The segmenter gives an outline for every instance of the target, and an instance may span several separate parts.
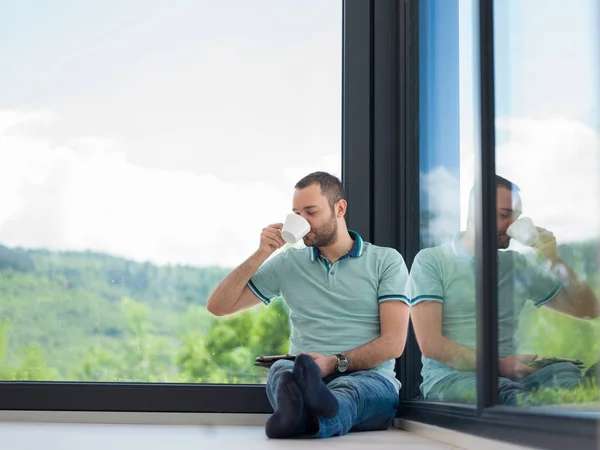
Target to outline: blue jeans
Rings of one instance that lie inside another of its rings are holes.
[[[500,404],[516,406],[518,400],[525,404],[534,405],[535,401],[528,394],[540,388],[553,388],[572,389],[582,382],[581,369],[568,361],[547,366],[520,380],[514,380],[502,377],[498,378],[498,396]],[[427,400],[451,402],[474,402],[476,398],[476,372],[455,372],[432,387],[427,396]]]
[[[335,374],[323,380],[339,402],[339,412],[335,417],[331,418],[318,417],[318,430],[316,434],[306,437],[321,438],[343,435],[351,431],[370,431],[387,429],[395,415],[399,402],[399,393],[396,387],[382,376],[372,371],[358,371],[343,375]],[[276,392],[281,374],[285,372],[292,372],[294,361],[280,360],[273,364],[269,371],[266,388],[267,396],[274,410],[277,410]]]

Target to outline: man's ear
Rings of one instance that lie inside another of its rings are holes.
[[[347,208],[347,204],[346,200],[342,199],[336,203],[335,207],[336,217],[340,218],[344,216],[346,212]]]

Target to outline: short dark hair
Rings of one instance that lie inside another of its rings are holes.
[[[327,197],[330,206],[332,210],[337,202],[342,199],[345,199],[345,194],[343,186],[339,178],[326,172],[317,171],[319,172],[314,172],[304,177],[295,184],[295,189],[303,189],[309,186],[316,184],[320,186],[322,194]]]
[[[504,187],[511,191],[517,192],[518,193],[520,192],[520,188],[516,184],[501,176],[497,175],[496,176],[496,187]]]

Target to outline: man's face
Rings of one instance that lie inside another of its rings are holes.
[[[305,246],[323,247],[327,246],[335,242],[337,238],[337,218],[335,212],[331,210],[328,200],[321,192],[321,188],[319,184],[314,184],[302,189],[297,189],[294,194],[293,201],[293,212],[302,216],[308,221],[311,227],[310,231],[303,239]]]
[[[497,189],[497,241],[499,249],[505,249],[509,246],[511,238],[506,234],[508,228],[522,213],[521,199],[518,193],[514,192],[503,186],[499,186]]]

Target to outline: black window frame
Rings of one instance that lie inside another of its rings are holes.
[[[419,249],[419,0],[343,0],[342,127],[342,176],[349,201],[348,224],[368,241],[397,248],[410,266]],[[397,418],[418,421],[484,437],[541,448],[558,449],[570,447],[585,449],[595,448],[599,414],[542,409],[536,410],[505,407],[497,404],[496,290],[495,227],[494,133],[493,0],[478,0],[479,27],[481,144],[477,151],[476,184],[476,207],[479,232],[476,249],[478,264],[477,304],[478,330],[478,407],[421,401],[419,397],[421,355],[411,327],[404,353],[397,363],[397,370],[403,386]],[[154,412],[237,413],[272,413],[263,385],[222,385],[50,382],[0,382],[0,410]]]

